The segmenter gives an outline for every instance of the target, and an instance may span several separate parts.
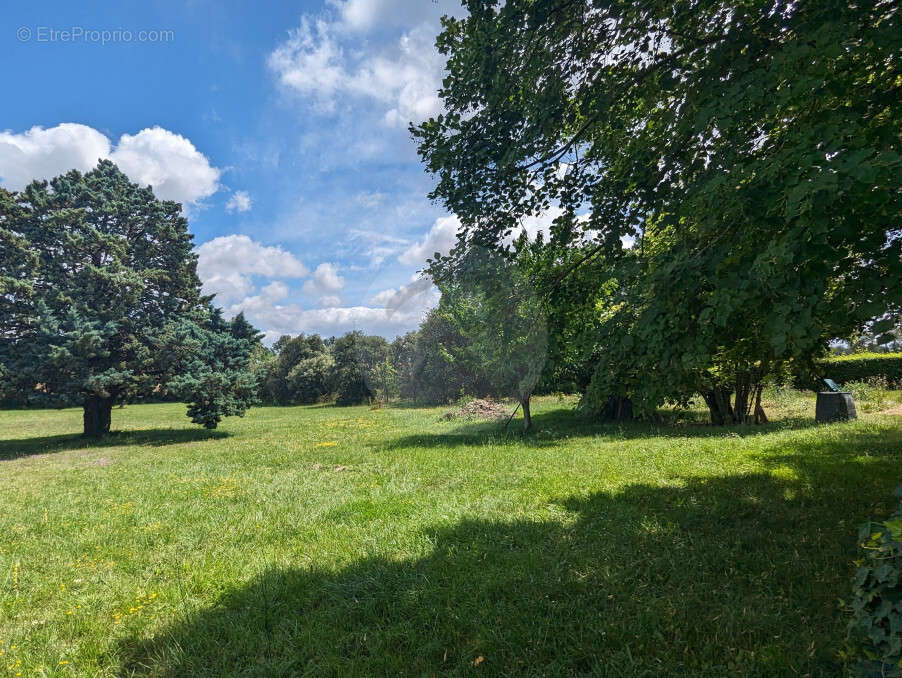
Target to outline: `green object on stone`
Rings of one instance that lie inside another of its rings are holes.
[[[824,382],[832,392],[840,392],[840,389],[836,383],[831,379],[826,378],[822,380],[825,381]]]

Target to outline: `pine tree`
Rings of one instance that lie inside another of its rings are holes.
[[[88,174],[71,171],[50,181],[34,181],[20,193],[0,192],[0,339],[0,393],[31,404],[81,405],[84,409],[84,434],[95,436],[109,432],[112,405],[169,388],[193,402],[188,412],[194,421],[212,427],[227,414],[242,414],[253,401],[253,389],[248,389],[246,370],[250,352],[259,337],[242,316],[231,325],[222,319],[209,298],[201,296],[192,239],[179,203],[156,200],[151,188],[134,185],[112,162],[102,161]]]

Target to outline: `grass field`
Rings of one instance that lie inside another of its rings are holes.
[[[816,426],[811,398],[768,403],[776,421],[765,427],[717,429],[696,424],[692,416],[674,417],[665,425],[599,425],[579,419],[569,399],[544,398],[536,404],[534,435],[502,434],[500,424],[440,420],[441,409],[300,407],[256,409],[211,433],[190,425],[181,405],[139,405],[113,411],[113,427],[122,431],[99,444],[80,440],[80,411],[0,411],[0,676],[448,675],[751,676],[838,675],[846,621],[837,600],[850,592],[858,522],[894,511],[893,488],[902,481],[902,417],[865,411],[856,423]]]

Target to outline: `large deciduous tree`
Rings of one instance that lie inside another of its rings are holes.
[[[242,414],[253,401],[253,385],[246,371],[250,353],[260,338],[241,316],[227,323],[201,293],[191,235],[179,203],[157,200],[150,188],[137,187],[110,161],[103,161],[86,175],[75,170],[49,181],[34,181],[20,193],[0,192],[0,392],[32,404],[49,403],[84,406],[84,434],[97,436],[109,432],[112,404],[143,395],[171,391],[189,400],[192,420],[213,428],[224,415]]]
[[[306,404],[313,403],[329,394],[334,387],[333,380],[334,364],[328,347],[318,334],[306,335],[302,334],[295,337],[283,336],[272,345],[275,354],[264,372],[261,387],[263,398],[268,402],[280,404]]]
[[[902,174],[900,96],[902,77],[902,14],[894,2],[830,0],[701,0],[694,2],[655,0],[468,0],[466,19],[447,18],[437,44],[447,58],[448,75],[440,92],[446,112],[412,129],[427,167],[439,178],[433,195],[462,218],[466,241],[483,246],[501,245],[525,216],[561,207],[549,242],[560,249],[591,243],[590,257],[623,258],[622,238],[634,238],[638,270],[628,277],[629,305],[604,310],[603,351],[595,392],[600,403],[612,394],[611,364],[626,381],[620,383],[646,412],[665,400],[686,400],[694,392],[703,394],[716,424],[762,418],[755,401],[763,377],[785,361],[810,361],[833,338],[847,336],[865,325],[878,334],[892,327],[902,305]]]
[[[366,335],[359,331],[352,331],[335,340],[332,346],[332,354],[334,361],[334,381],[336,392],[336,405],[354,405],[374,401],[386,402],[392,397],[397,395],[397,383],[396,372],[391,362],[391,347],[383,337]]]

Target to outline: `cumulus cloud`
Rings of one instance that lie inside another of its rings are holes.
[[[344,306],[339,294],[346,285],[336,264],[329,262],[320,263],[312,273],[292,254],[279,247],[265,246],[242,234],[217,237],[198,247],[198,271],[206,294],[215,294],[228,317],[243,311],[249,321],[262,330],[270,342],[282,335],[315,332],[328,336],[341,334],[356,329],[391,337],[417,328],[428,310],[437,304],[439,295],[428,278],[414,277],[409,284],[379,292],[366,305]],[[292,289],[284,280],[308,277],[300,291],[314,296],[319,308],[303,308],[292,299]],[[259,289],[254,276],[270,280]]]
[[[133,181],[142,185],[151,185],[159,198],[186,203],[195,203],[217,192],[221,171],[211,166],[207,158],[186,138],[159,127],[145,129],[134,135],[123,134],[110,157]]]
[[[258,293],[246,297],[229,307],[227,310],[230,315],[236,315],[239,311],[243,311],[247,316],[258,316],[265,315],[270,309],[278,307],[277,303],[286,298],[289,294],[289,289],[287,285],[280,281],[274,281],[264,286]]]
[[[382,106],[383,119],[389,126],[404,126],[410,121],[419,121],[439,112],[442,105],[437,93],[442,80],[444,63],[434,46],[436,28],[428,24],[419,25],[403,33],[399,39],[384,45],[371,44],[369,50],[344,49],[349,37],[341,18],[331,21],[303,16],[299,27],[290,32],[289,38],[270,54],[268,64],[282,86],[288,90],[309,98],[324,110],[331,110],[339,97],[347,96],[372,100]],[[351,11],[347,14],[356,26],[362,27],[370,25],[360,12]]]
[[[345,281],[338,273],[338,267],[331,263],[321,263],[316,269],[309,280],[305,282],[302,291],[307,294],[320,296],[320,304],[326,306],[338,306],[341,300],[338,294],[344,287]]]
[[[88,171],[101,159],[111,159],[133,181],[141,185],[152,185],[158,198],[190,204],[196,203],[218,191],[221,172],[185,137],[159,127],[147,128],[133,135],[123,134],[115,147],[105,135],[89,126],[73,123],[63,123],[52,128],[33,127],[21,133],[0,132],[0,180],[7,189],[20,190],[33,179],[48,179],[73,169]]]
[[[100,159],[109,157],[111,147],[109,139],[97,130],[81,124],[64,123],[51,128],[33,127],[19,134],[8,131],[0,132],[0,178],[4,187],[13,190],[21,190],[34,179],[49,179],[72,169],[87,171],[94,167]]]
[[[329,308],[334,308],[340,306],[341,302],[341,298],[336,295],[328,295],[321,297],[319,301],[321,306]]]
[[[254,291],[253,274],[270,278],[300,278],[308,275],[308,269],[292,254],[279,247],[262,245],[245,235],[220,236],[197,247],[198,261],[198,274],[202,281],[204,294],[216,294],[219,301],[232,301],[247,297]],[[287,295],[287,288],[282,282],[271,283],[282,287],[270,287],[267,299],[271,299],[274,292],[284,290]]]
[[[248,192],[240,190],[234,192],[226,204],[226,210],[230,212],[236,211],[241,212],[248,212],[252,207],[252,200]]]
[[[328,336],[359,329],[371,334],[378,334],[389,338],[417,328],[428,311],[438,303],[439,294],[428,278],[414,278],[408,285],[382,291],[369,300],[369,306],[341,306],[338,295],[326,295],[318,300],[320,308],[303,308],[289,299],[290,293],[288,286],[279,281],[272,282],[258,291],[228,305],[224,310],[229,317],[242,311],[249,321],[264,332],[267,342],[274,341],[283,334],[317,333]]]
[[[381,291],[370,299],[368,303],[385,308],[389,312],[403,312],[407,313],[427,310],[437,304],[439,295],[430,277],[417,275],[408,285],[403,285],[396,289],[392,288]]]
[[[435,253],[442,255],[448,254],[457,241],[457,236],[462,224],[456,215],[451,216],[441,217],[436,220],[423,240],[411,246],[399,255],[398,259],[402,264],[415,265],[424,265],[426,260],[434,257]]]

